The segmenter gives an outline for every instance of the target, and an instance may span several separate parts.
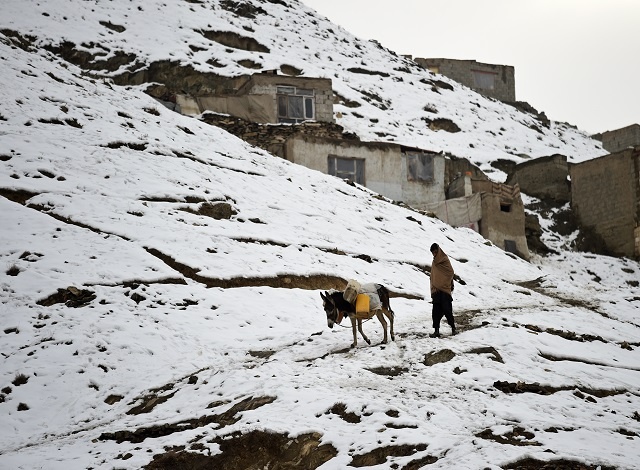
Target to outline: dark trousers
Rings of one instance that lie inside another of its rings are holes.
[[[437,331],[439,330],[441,320],[443,316],[445,316],[449,325],[454,329],[454,319],[452,309],[452,296],[442,291],[438,291],[434,294],[432,294],[432,302],[433,306],[432,311],[433,328]]]

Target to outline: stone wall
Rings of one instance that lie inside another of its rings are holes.
[[[277,156],[285,158],[285,144],[293,135],[306,135],[321,138],[341,139],[347,141],[358,140],[356,135],[349,133],[345,133],[340,125],[334,123],[320,122],[306,122],[295,125],[286,124],[266,125],[249,121],[241,118],[209,112],[202,115],[202,120],[207,123],[221,128],[238,137]]]
[[[623,128],[594,135],[593,137],[601,141],[604,149],[611,153],[617,152],[629,147],[640,146],[640,124],[634,124]]]
[[[474,60],[460,60],[440,58],[415,58],[414,61],[423,67],[436,72],[452,79],[474,90],[483,95],[507,102],[516,102],[515,85],[515,71],[514,66],[488,64],[478,62]],[[484,73],[491,74],[495,77],[493,89],[482,87],[483,83],[478,83],[474,77],[474,71]]]
[[[572,184],[571,206],[578,218],[581,227],[601,238],[605,245],[605,254],[633,257],[640,257],[640,247],[636,239],[640,218],[640,146],[573,165],[569,168]]]
[[[525,162],[516,165],[514,170],[507,176],[506,184],[511,185],[518,184],[522,192],[528,195],[545,200],[549,199],[563,203],[569,202],[571,198],[570,191],[570,185],[568,179],[569,173],[567,156],[556,154],[551,156],[539,158]]]

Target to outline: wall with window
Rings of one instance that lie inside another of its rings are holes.
[[[515,87],[515,70],[513,66],[480,63],[474,60],[460,60],[440,58],[415,58],[415,62],[425,68],[450,78],[484,95],[506,102],[516,102]]]
[[[482,192],[482,218],[479,224],[479,231],[481,235],[491,241],[497,246],[526,260],[530,258],[526,237],[525,226],[525,213],[523,203],[519,195],[512,198],[499,194],[488,192]]]
[[[293,162],[324,173],[351,180],[394,200],[404,202],[416,208],[421,208],[428,204],[444,200],[444,155],[423,152],[417,149],[408,149],[397,144],[351,141],[327,138],[316,138],[309,136],[295,136],[287,141],[285,149],[285,158]]]
[[[471,177],[470,172],[455,179],[448,187],[448,202],[460,201],[461,207],[457,210],[461,215],[468,216],[464,212],[465,204],[468,209],[472,207],[472,198],[479,195],[481,198],[479,215],[475,215],[467,220],[472,221],[479,220],[477,227],[479,233],[497,246],[522,258],[528,260],[530,255],[526,238],[525,224],[526,216],[519,186],[493,182],[487,179]]]
[[[200,112],[211,111],[227,114],[253,122],[265,124],[278,123],[299,123],[308,120],[323,122],[334,122],[333,111],[333,94],[331,79],[296,77],[286,76],[273,73],[259,73],[246,78],[243,82],[237,79],[228,81],[231,87],[224,89],[224,93],[208,94],[191,98],[196,101]],[[184,97],[180,97],[182,101],[186,101]]]

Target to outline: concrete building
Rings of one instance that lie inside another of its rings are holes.
[[[632,125],[612,131],[608,131],[592,136],[592,137],[601,141],[604,149],[611,153],[617,152],[629,147],[640,146],[640,124],[632,124]]]
[[[515,71],[514,66],[488,64],[478,62],[474,60],[462,60],[439,58],[415,58],[414,61],[423,67],[435,73],[441,74],[458,82],[486,96],[506,102],[516,102],[515,85]]]
[[[394,200],[403,202],[413,207],[421,209],[432,203],[445,200],[444,176],[445,170],[445,157],[441,154],[391,143],[379,143],[311,136],[298,134],[288,139],[285,146],[284,157],[288,160],[319,171],[358,183],[382,195]]]
[[[538,158],[515,165],[514,170],[509,173],[505,182],[509,185],[519,185],[521,191],[528,195],[544,200],[553,200],[559,202],[569,202],[571,198],[569,176],[569,168],[566,156],[557,154],[551,156]]]
[[[572,183],[571,206],[582,228],[593,235],[592,243],[598,245],[591,250],[599,253],[640,259],[640,145],[615,153],[569,166],[569,171]]]
[[[452,182],[448,189],[446,201],[431,205],[428,209],[432,211],[443,221],[453,226],[470,228],[478,232],[497,246],[526,260],[530,258],[526,237],[524,205],[520,195],[520,190],[517,184],[513,186],[493,182],[486,179],[473,178],[469,173],[458,178]]]
[[[176,95],[176,110],[187,115],[198,115],[206,111],[227,114],[257,123],[298,123],[309,120],[324,122],[334,122],[333,111],[333,96],[331,79],[298,77],[279,75],[275,72],[269,72],[240,77],[229,78],[223,83],[218,83],[214,93],[195,95]]]

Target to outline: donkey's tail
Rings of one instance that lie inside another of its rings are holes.
[[[381,302],[383,308],[384,308],[389,311],[393,318],[395,315],[393,311],[390,306],[390,300],[389,293],[388,289],[384,286],[379,284],[377,284],[377,292]]]

